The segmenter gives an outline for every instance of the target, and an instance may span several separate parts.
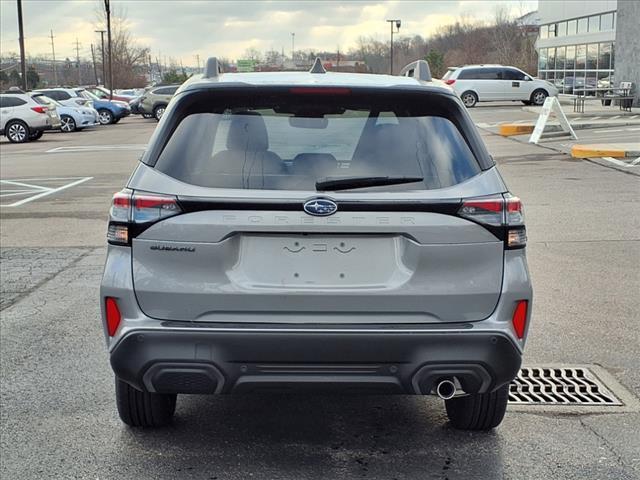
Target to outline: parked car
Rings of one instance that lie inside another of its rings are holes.
[[[115,91],[111,100],[110,90],[103,87],[97,86],[87,86],[82,88],[88,91],[97,97],[98,99],[107,101],[112,100],[128,103],[137,97],[131,96],[120,94],[116,94]]]
[[[128,103],[115,100],[110,101],[100,99],[87,90],[81,89],[78,93],[93,103],[94,107],[98,112],[99,123],[105,125],[118,123],[121,119],[131,114],[131,109]]]
[[[143,114],[151,114],[155,119],[159,121],[171,99],[179,87],[179,85],[168,85],[155,87],[144,93],[141,99],[139,107]]]
[[[33,93],[32,97],[39,103],[57,111],[60,118],[61,125],[60,127],[61,131],[67,133],[81,130],[88,127],[99,125],[98,112],[93,108],[85,106],[72,107],[66,106],[40,93]]]
[[[37,140],[42,137],[45,130],[54,129],[59,129],[61,125],[59,116],[54,108],[49,108],[40,104],[33,99],[30,95],[22,93],[0,94],[0,135],[5,135],[11,143],[21,143],[29,141]]]
[[[467,66],[449,68],[442,80],[454,90],[468,108],[474,107],[477,102],[494,101],[520,101],[527,105],[542,105],[548,96],[557,96],[558,90],[552,83],[534,78],[521,70],[514,67],[498,65],[469,65]]]
[[[532,294],[525,252],[526,239],[522,203],[507,188],[462,102],[450,88],[432,81],[424,60],[402,69],[412,77],[340,73],[326,75],[319,58],[310,72],[219,73],[216,59],[209,59],[204,76],[187,81],[177,92],[125,188],[113,197],[107,235],[109,245],[99,294],[104,332],[116,381],[116,401],[121,420],[132,426],[158,426],[171,421],[178,394],[225,394],[281,390],[397,393],[441,396],[453,427],[482,431],[499,425],[506,411],[509,383],[518,373],[529,324]]]
[[[80,93],[83,89],[71,88],[64,88],[61,87],[57,88],[37,89],[33,91],[36,93],[41,93],[52,99],[57,101],[64,105],[72,107],[84,106],[92,108],[94,107],[90,100],[82,96]]]
[[[139,97],[144,93],[144,89],[142,88],[139,88],[135,89],[120,89],[116,91],[118,95],[129,97],[134,99]]]

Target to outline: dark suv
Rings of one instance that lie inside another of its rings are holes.
[[[105,335],[116,380],[117,404],[122,421],[133,426],[156,426],[168,422],[174,413],[177,394],[220,394],[283,391],[327,391],[437,395],[444,399],[453,426],[466,429],[489,429],[499,424],[505,414],[509,383],[518,373],[529,322],[532,294],[525,254],[526,235],[521,201],[509,192],[459,98],[448,88],[432,83],[425,61],[406,66],[403,76],[326,73],[318,60],[310,72],[221,74],[216,59],[210,59],[204,76],[185,82],[169,105],[126,187],[114,196],[107,235],[109,246],[100,295]]]

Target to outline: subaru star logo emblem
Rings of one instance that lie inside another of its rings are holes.
[[[318,216],[327,216],[335,213],[337,209],[337,205],[333,201],[326,199],[314,199],[306,202],[303,207],[305,212],[311,215]]]

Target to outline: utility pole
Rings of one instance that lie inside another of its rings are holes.
[[[22,90],[26,92],[27,90],[26,65],[25,55],[24,40],[23,24],[22,11],[22,0],[17,0],[17,13],[18,17],[19,37],[19,45],[20,49]]]
[[[197,54],[195,55],[197,62],[197,72],[200,73],[200,58],[199,54]]]
[[[55,58],[54,37],[53,32],[51,29],[50,37],[51,41],[52,53],[52,63],[54,79],[54,83],[57,87],[58,83],[57,78],[56,61]]]
[[[338,46],[337,51],[337,62],[336,71],[339,71],[340,65],[340,51]]]
[[[96,65],[95,54],[94,46],[95,45],[91,44],[91,49],[93,65],[95,81],[95,82],[97,86],[99,84],[98,80],[97,69]]]
[[[295,32],[293,32],[291,33],[292,41],[292,45],[291,54],[292,62],[294,62],[294,54],[295,48],[294,50],[295,40]]]
[[[76,45],[76,57],[77,63],[76,63],[78,71],[78,86],[82,84],[81,77],[80,61],[79,52],[79,45],[78,38],[76,38],[75,47]]]
[[[111,19],[110,0],[104,0],[105,7],[107,20],[108,49],[109,75],[110,100],[113,100],[113,81],[112,58],[112,47],[111,24]]]
[[[101,53],[102,75],[102,81],[103,85],[105,84],[106,80],[105,59],[105,53],[104,36],[105,30],[96,30],[95,33],[100,33],[101,37]]]
[[[391,30],[390,53],[390,75],[393,75],[393,37],[394,33],[395,33],[399,33],[400,25],[401,27],[401,20],[397,19],[392,19],[394,20],[386,20],[389,24],[390,22]],[[394,31],[394,23],[397,29],[395,32]]]

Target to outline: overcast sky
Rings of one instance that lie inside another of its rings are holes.
[[[455,22],[461,15],[467,15],[478,21],[489,21],[494,15],[497,7],[506,6],[515,16],[537,9],[537,0],[521,1],[496,0],[492,1],[463,0],[455,1],[264,1],[242,2],[167,0],[112,0],[112,10],[126,12],[131,32],[139,45],[150,47],[154,57],[159,54],[181,60],[186,65],[195,65],[195,55],[227,57],[233,59],[241,58],[247,48],[286,50],[287,56],[291,49],[291,32],[295,32],[295,48],[335,51],[338,46],[343,52],[354,46],[359,36],[372,36],[385,41],[389,34],[386,18],[402,18],[401,35],[429,35],[443,25]],[[103,4],[102,0],[23,0],[23,14],[27,55],[51,55],[49,32],[54,29],[56,58],[74,57],[76,36],[80,44],[80,56],[90,57],[90,45],[99,41],[94,33],[96,12]],[[18,42],[16,0],[0,0],[0,55],[19,51]]]

